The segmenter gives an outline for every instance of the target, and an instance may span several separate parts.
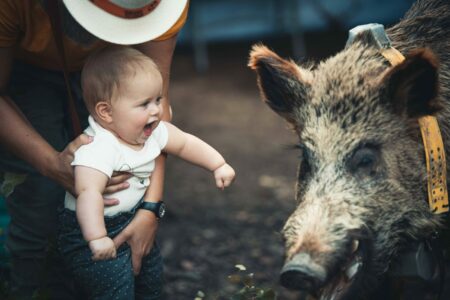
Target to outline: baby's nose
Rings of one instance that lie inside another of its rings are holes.
[[[153,104],[151,104],[150,107],[150,112],[152,115],[159,114],[160,110],[160,109],[159,105]]]

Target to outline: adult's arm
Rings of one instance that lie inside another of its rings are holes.
[[[171,118],[170,113],[170,103],[168,95],[169,86],[170,78],[170,72],[173,55],[175,49],[176,43],[176,35],[169,39],[161,41],[152,41],[137,45],[133,46],[139,50],[143,53],[151,58],[157,65],[162,75],[163,81],[163,91],[164,101],[162,102],[163,108],[163,115],[162,120],[170,122]]]
[[[19,109],[7,95],[7,87],[10,76],[13,60],[13,48],[0,48],[0,89],[0,140],[2,145],[32,165],[42,174],[55,180],[68,190],[73,191],[73,173],[70,164],[73,157],[73,151],[81,145],[89,142],[88,136],[80,136],[75,140],[62,152],[58,152],[40,136],[37,132],[31,125]]]
[[[36,168],[41,174],[50,178],[57,182],[67,190],[74,193],[74,184],[73,169],[71,165],[74,153],[80,146],[90,142],[91,138],[83,134],[78,137],[74,140],[61,152],[56,151],[32,126],[20,110],[7,94],[7,89],[13,62],[13,55],[14,47],[9,48],[0,48],[0,143],[10,151]],[[117,184],[117,179],[120,183],[130,177],[122,174],[120,178],[116,178],[114,182],[115,186],[110,186],[107,192],[110,192],[121,189],[126,188],[123,183]],[[116,199],[105,200],[105,205],[111,205],[117,203]]]
[[[158,225],[158,221],[153,213],[145,210],[140,209],[130,223],[114,240],[117,249],[122,243],[126,242],[130,245],[132,252],[132,260],[133,270],[135,274],[139,274],[141,266],[141,259],[149,253],[153,245]],[[170,122],[171,118],[170,103],[168,95],[172,58],[176,43],[176,36],[162,41],[152,41],[133,46],[151,58],[157,65],[161,73],[163,80],[163,114],[162,119],[166,121]],[[144,198],[144,201],[154,202],[161,201],[163,192],[164,180],[165,155],[160,155],[156,160],[155,169],[151,177],[151,184]]]
[[[170,122],[172,115],[170,105],[170,101],[168,93],[169,89],[171,65],[176,44],[176,40],[177,36],[175,35],[169,39],[162,41],[152,41],[135,46],[136,48],[151,58],[157,65],[161,73],[163,80],[163,102],[162,100],[163,111],[162,120]],[[152,183],[145,198],[146,201],[154,201],[152,202],[160,201],[162,198],[164,182],[165,159],[165,155],[163,154],[156,159],[155,169],[151,179]]]

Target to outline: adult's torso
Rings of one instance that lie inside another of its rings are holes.
[[[0,0],[0,47],[15,47],[15,58],[30,64],[43,68],[51,70],[61,70],[60,62],[55,40],[53,36],[50,20],[40,1],[38,0]],[[107,43],[99,40],[87,47],[78,44],[64,36],[63,40],[68,67],[70,71],[75,71],[80,70],[86,58],[95,50],[105,47]],[[169,31],[159,37],[154,41],[164,40],[174,36],[183,26],[187,17],[187,6],[185,11],[180,18]]]

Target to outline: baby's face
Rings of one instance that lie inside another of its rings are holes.
[[[162,97],[162,78],[150,72],[145,72],[139,69],[134,76],[124,81],[120,86],[120,94],[118,98],[112,101],[111,105],[112,109],[112,129],[118,138],[128,144],[136,146],[144,144],[158,124],[162,115],[162,107],[161,103]]]

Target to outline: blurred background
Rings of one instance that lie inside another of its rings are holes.
[[[245,286],[253,286],[270,300],[274,292],[279,299],[299,299],[299,295],[282,288],[278,283],[278,275],[283,263],[283,241],[280,233],[284,223],[295,207],[294,193],[297,153],[292,147],[296,142],[295,136],[287,127],[285,122],[262,103],[257,89],[255,74],[246,66],[250,49],[253,44],[262,42],[281,56],[292,58],[300,64],[307,61],[318,61],[334,54],[344,47],[348,30],[357,25],[375,22],[388,26],[397,22],[414,0],[191,0],[188,21],[180,35],[172,67],[170,97],[174,114],[173,122],[182,129],[198,136],[217,148],[238,173],[234,185],[223,192],[215,188],[212,174],[172,157],[168,159],[166,171],[165,199],[168,209],[167,217],[161,221],[158,239],[165,259],[165,299],[232,299],[261,299],[244,296]],[[0,197],[0,272],[8,273],[8,254],[3,244],[9,218],[3,201]]]
[[[292,57],[299,58],[307,54],[305,35],[312,32],[337,31],[345,31],[355,26],[372,22],[384,24],[389,24],[398,20],[414,1],[410,0],[226,0],[191,0],[188,22],[179,38],[179,44],[190,48],[192,52],[194,65],[197,71],[204,72],[209,68],[211,51],[210,46],[221,42],[256,41],[272,38],[283,38],[285,43],[290,44]]]

